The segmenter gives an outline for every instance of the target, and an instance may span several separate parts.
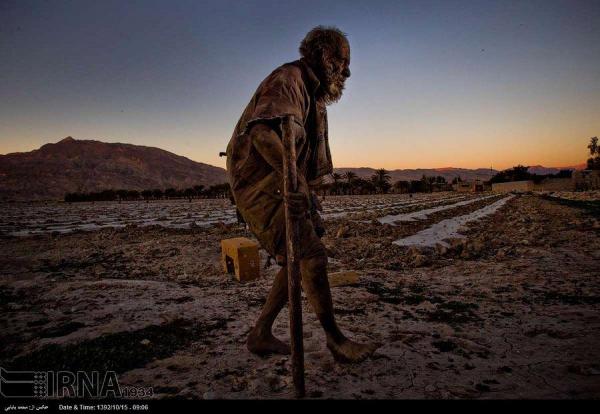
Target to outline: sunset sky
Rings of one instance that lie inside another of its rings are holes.
[[[58,1],[1,0],[0,9],[0,154],[30,150],[66,137],[156,146],[200,162],[224,166],[217,152],[224,151],[239,116],[261,80],[280,64],[298,59],[298,44],[308,30],[319,24],[335,25],[348,34],[352,51],[351,74],[342,100],[329,108],[330,143],[335,166],[388,168],[479,167],[502,169],[516,165],[568,166],[585,162],[588,138],[600,135],[600,1],[422,1],[173,1],[144,0]]]

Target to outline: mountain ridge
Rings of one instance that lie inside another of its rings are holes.
[[[29,200],[62,199],[67,192],[88,192],[112,189],[142,190],[147,189],[186,188],[198,185],[208,186],[227,182],[226,172],[223,168],[195,161],[183,156],[155,147],[125,143],[108,143],[97,140],[78,139],[68,136],[57,142],[44,144],[40,148],[27,152],[16,152],[0,155],[0,200]],[[449,182],[459,175],[462,180],[488,180],[499,171],[488,168],[471,169],[456,167],[436,168],[398,169],[388,171],[393,182],[400,180],[418,180],[424,175],[442,176]],[[361,178],[368,178],[378,169],[370,167],[335,167],[334,172],[341,174],[351,171]],[[577,166],[556,168],[537,165],[530,167],[530,172],[540,174],[554,174],[563,169],[584,169],[585,163]]]
[[[96,140],[79,140],[69,136],[57,142],[45,144],[33,151],[12,153],[0,155],[0,199],[9,200],[27,200],[62,199],[67,192],[88,192],[122,188],[130,190],[177,188],[184,188],[200,185],[207,186],[226,182],[226,171],[222,168],[198,162],[159,148],[125,143],[108,143]]]

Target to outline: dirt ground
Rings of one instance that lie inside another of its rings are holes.
[[[321,328],[304,298],[306,380],[308,398],[600,398],[600,219],[598,202],[519,194],[493,214],[462,230],[466,238],[450,241],[450,247],[425,248],[396,246],[393,241],[420,231],[441,220],[473,211],[497,199],[491,198],[435,213],[422,220],[394,225],[377,223],[376,214],[327,218],[325,242],[328,249],[331,270],[358,270],[360,283],[331,289],[340,326],[352,339],[381,343],[375,356],[357,365],[336,364],[327,350]],[[258,357],[245,350],[245,339],[267,295],[277,265],[264,269],[261,279],[241,284],[222,272],[219,261],[221,238],[251,236],[242,228],[227,223],[188,229],[134,226],[17,237],[3,235],[0,239],[0,339],[3,349],[0,366],[9,369],[48,370],[115,370],[121,385],[153,387],[155,398],[293,398],[289,356]],[[289,341],[286,308],[275,323],[275,335]],[[348,198],[328,197],[325,204],[348,203]],[[420,208],[411,205],[402,211]],[[261,251],[263,266],[267,256]]]

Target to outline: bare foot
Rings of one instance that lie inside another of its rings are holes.
[[[337,343],[330,340],[327,341],[327,346],[336,361],[342,363],[350,363],[362,361],[371,355],[379,347],[375,344],[361,344],[345,338],[345,339]]]
[[[247,340],[247,347],[250,352],[260,355],[273,354],[289,355],[291,351],[289,346],[272,335],[272,333],[263,334],[254,328],[249,334]]]

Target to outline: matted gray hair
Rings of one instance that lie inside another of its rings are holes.
[[[347,35],[335,26],[322,26],[320,25],[309,31],[301,42],[299,49],[300,55],[308,61],[313,63],[320,62],[323,56],[323,52],[327,51],[329,56],[333,55],[338,50],[345,44],[347,45],[348,43]]]

